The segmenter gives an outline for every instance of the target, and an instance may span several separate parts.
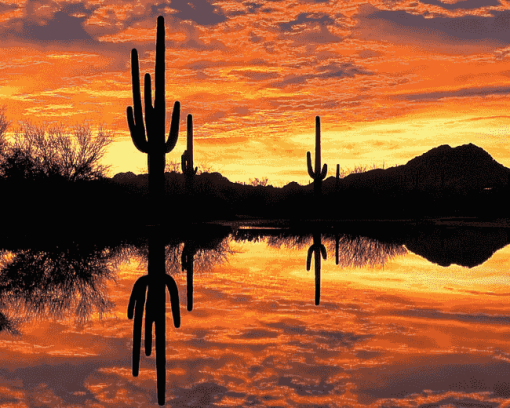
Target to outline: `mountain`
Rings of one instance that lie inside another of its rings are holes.
[[[401,191],[447,191],[459,193],[469,193],[475,191],[479,192],[497,187],[504,187],[508,185],[510,174],[510,170],[497,162],[483,149],[473,144],[467,144],[453,148],[448,145],[442,145],[414,158],[404,165],[390,168],[384,170],[380,169],[372,170],[365,173],[352,174],[342,179],[340,185],[345,189],[370,189],[374,191],[380,191],[394,189]],[[336,181],[334,177],[330,177],[325,182],[326,188],[333,189]]]

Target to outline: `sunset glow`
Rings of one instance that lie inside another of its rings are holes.
[[[45,1],[1,1],[0,8],[1,31],[0,105],[5,105],[13,129],[20,121],[78,123],[88,120],[94,126],[104,123],[116,132],[116,139],[104,161],[112,166],[111,174],[128,171],[139,173],[146,169],[146,157],[138,153],[130,140],[125,107],[132,105],[130,51],[136,47],[140,57],[140,73],[154,73],[156,16],[165,16],[167,128],[174,100],[181,101],[181,138],[166,160],[178,161],[185,148],[185,117],[191,112],[195,126],[195,159],[198,164],[206,164],[235,182],[265,176],[277,186],[292,181],[307,184],[306,152],[313,150],[314,116],[321,116],[323,136],[322,155],[332,177],[337,162],[345,169],[358,164],[394,166],[403,163],[439,144],[461,145],[472,142],[488,151],[499,162],[510,167],[510,150],[504,145],[510,122],[506,107],[510,90],[510,11],[505,1],[384,1],[285,1],[273,2],[241,1],[174,0],[158,3],[149,2]]]

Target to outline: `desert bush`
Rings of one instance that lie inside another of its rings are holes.
[[[268,182],[268,178],[267,177],[263,177],[260,179],[256,178],[252,179],[250,177],[249,182],[249,184],[253,186],[267,186]]]
[[[85,124],[75,126],[70,129],[61,124],[53,126],[44,125],[40,126],[34,125],[29,122],[24,122],[15,130],[12,139],[7,140],[5,136],[5,130],[1,133],[6,119],[4,110],[0,115],[0,174],[6,178],[36,179],[45,178],[60,178],[68,181],[93,180],[104,178],[110,166],[101,164],[101,160],[106,152],[106,148],[113,140],[113,131],[105,130],[101,125],[96,135],[92,136],[92,131],[89,125]]]

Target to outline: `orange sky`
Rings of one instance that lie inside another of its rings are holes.
[[[502,0],[422,1],[290,1],[173,0],[160,2],[111,0],[79,1],[32,1],[13,0],[0,2],[0,105],[5,105],[13,127],[20,121],[62,121],[70,126],[88,119],[93,126],[103,122],[118,135],[106,158],[114,174],[121,171],[139,172],[146,164],[146,156],[137,151],[130,140],[125,110],[132,103],[130,61],[130,49],[138,48],[141,73],[154,71],[156,16],[165,16],[166,34],[166,88],[168,109],[176,99],[181,102],[181,136],[175,149],[166,158],[178,161],[185,148],[185,118],[188,113],[194,114],[195,163],[209,165],[233,181],[265,176],[277,186],[293,180],[307,184],[306,152],[314,149],[314,116],[321,115],[323,135],[323,158],[332,176],[337,163],[348,168],[356,164],[397,165],[443,143],[455,146],[471,142],[487,150],[499,162],[510,167],[510,150],[504,144],[510,122],[506,109],[510,85],[510,3]]]

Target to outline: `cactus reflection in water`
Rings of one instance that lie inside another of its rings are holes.
[[[307,151],[307,166],[309,175],[314,181],[314,196],[318,199],[322,196],[322,182],[325,178],[327,174],[327,164],[324,164],[321,172],[321,140],[320,117],[316,115],[316,129],[315,152],[315,171],[312,167],[311,157],[311,153]]]
[[[161,222],[163,211],[162,201],[164,194],[164,183],[165,155],[175,147],[178,138],[180,111],[180,103],[175,101],[168,139],[165,143],[165,118],[166,114],[165,99],[165,35],[164,18],[160,15],[157,20],[155,79],[155,93],[154,106],[152,106],[151,85],[151,78],[149,73],[145,74],[144,83],[145,127],[141,99],[139,77],[139,66],[137,49],[133,49],[131,54],[132,84],[134,115],[132,106],[127,107],[127,117],[130,133],[135,147],[140,151],[148,155],[149,193],[153,216],[153,223]]]
[[[174,326],[180,328],[180,316],[178,290],[177,286],[173,278],[166,274],[165,263],[165,247],[161,236],[162,230],[150,230],[149,243],[148,268],[148,275],[139,278],[134,284],[128,306],[128,319],[134,319],[133,334],[133,349],[132,372],[133,376],[138,376],[139,368],[143,311],[145,306],[145,355],[150,356],[152,349],[152,327],[155,326],[157,383],[158,405],[164,405],[165,401],[166,367],[166,357],[165,353],[166,345],[166,289],[169,290]]]
[[[192,243],[186,242],[183,249],[182,253],[181,258],[182,271],[187,271],[187,310],[192,312],[193,306],[193,267],[194,257],[197,252],[197,250]]]
[[[313,243],[308,250],[307,256],[306,267],[308,272],[311,267],[311,261],[313,252],[315,254],[314,258],[315,274],[315,305],[320,305],[320,287],[321,275],[320,277],[321,269],[321,255],[324,260],[328,259],[327,258],[327,254],[325,246],[321,242],[321,233],[313,233]]]

